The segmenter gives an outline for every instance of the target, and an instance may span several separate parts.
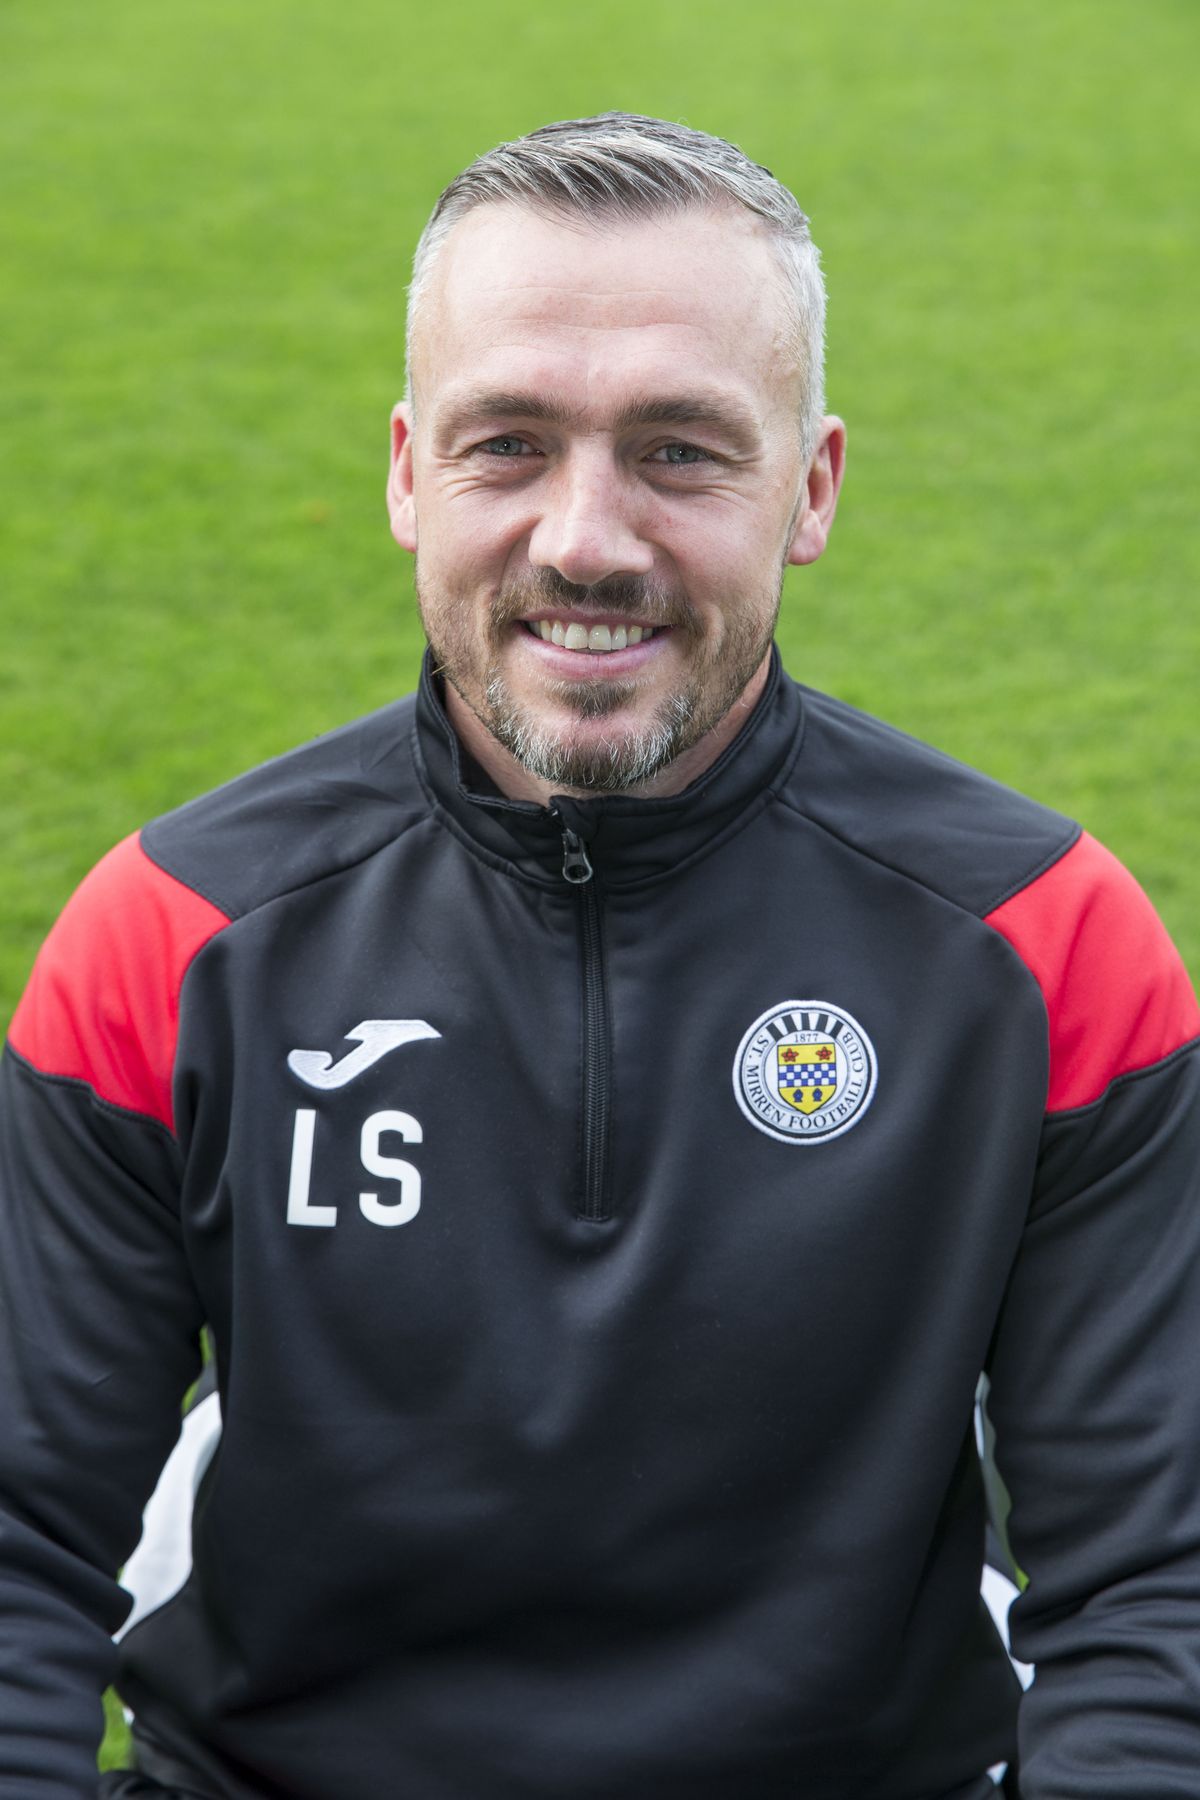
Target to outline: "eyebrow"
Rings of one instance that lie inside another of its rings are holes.
[[[701,394],[684,394],[647,396],[620,408],[612,424],[619,433],[641,426],[709,427],[741,444],[753,444],[761,433],[758,419],[749,409],[736,402]],[[580,423],[583,415],[578,408],[553,395],[499,390],[467,393],[450,405],[441,420],[442,430],[450,434],[498,419],[533,420],[569,428]]]

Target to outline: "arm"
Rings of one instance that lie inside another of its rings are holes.
[[[170,1061],[183,971],[211,922],[162,885],[168,880],[128,844],[103,863],[71,902],[43,951],[16,1018],[0,1071],[0,1793],[25,1800],[92,1800],[102,1722],[100,1696],[113,1671],[111,1635],[129,1608],[114,1575],[138,1541],[142,1508],[179,1429],[181,1397],[198,1370],[202,1310],[184,1257],[178,1207],[182,1159],[170,1125]]]
[[[1046,1002],[1051,1053],[1050,1093],[1035,1196],[990,1361],[998,1465],[1012,1498],[1010,1541],[1030,1584],[1011,1615],[1013,1650],[1038,1668],[1020,1716],[1022,1800],[1180,1800],[1197,1792],[1200,1767],[1200,1043],[1200,1015],[1180,964],[1148,903],[1120,866],[1086,839],[1054,869],[1047,893],[1031,889],[992,918],[1039,981]]]

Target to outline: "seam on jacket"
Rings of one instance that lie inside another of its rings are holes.
[[[415,718],[411,730],[413,763],[420,785],[430,809],[429,815],[423,815],[443,826],[469,853],[486,866],[521,884],[552,894],[560,891],[563,885],[562,880],[549,875],[538,875],[523,869],[517,864],[480,844],[438,799],[431,786],[420,747]]]
[[[672,879],[685,873],[696,864],[724,848],[759,817],[778,796],[772,787],[765,786],[747,805],[742,811],[721,830],[713,834],[676,862],[667,867],[628,881],[608,881],[607,893],[618,895],[638,893],[655,884]]]
[[[799,722],[795,732],[793,748],[774,778],[767,786],[769,791],[779,798],[783,798],[783,786],[790,778],[806,744],[811,714],[805,689],[784,671],[781,664],[781,677],[790,681],[799,701],[800,711]]]
[[[536,875],[482,845],[443,807],[431,797],[428,821],[442,828],[476,860],[493,871],[523,886],[548,894],[561,894],[565,884],[560,877]]]
[[[4,1048],[24,1077],[42,1085],[57,1086],[80,1091],[92,1105],[116,1119],[142,1127],[159,1136],[174,1150],[179,1151],[179,1142],[174,1132],[154,1115],[123,1106],[104,1097],[84,1078],[42,1071],[11,1043],[7,1042]],[[179,1216],[161,1201],[157,1202],[173,1219]],[[151,1194],[157,1201],[159,1196]]]
[[[801,756],[808,734],[809,710],[803,690],[785,671],[780,663],[780,681],[790,681],[800,700],[800,718],[791,748],[774,777],[753,796],[739,814],[722,829],[707,838],[686,856],[666,869],[630,881],[616,884],[616,891],[621,894],[639,892],[656,883],[684,873],[698,862],[724,848],[753,823],[775,801],[787,802],[783,790]]]
[[[847,849],[928,893],[968,917],[973,918],[987,929],[984,913],[954,898],[923,878],[897,866],[875,851],[864,847],[806,811],[787,794],[779,793],[779,800],[799,817]],[[1072,823],[1070,840],[1012,886],[1008,896],[1020,892],[1063,857],[1081,835],[1081,827]],[[991,902],[986,910],[991,912],[999,902]],[[1025,966],[1019,955],[1016,959]]]
[[[884,858],[843,836],[801,808],[784,793],[778,797],[793,813],[849,851],[860,856],[953,909],[963,917],[971,919],[994,941],[998,942],[1020,972],[1023,979],[1033,990],[1045,1024],[1047,1068],[1047,1098],[1049,1093],[1051,1020],[1044,993],[1032,970],[1004,936],[986,923],[984,916],[906,870],[898,868]],[[1044,863],[1045,868],[1053,866],[1078,839],[1081,829],[1075,825],[1070,843]],[[1024,887],[1035,879],[1040,869],[1025,878]],[[1022,884],[1018,884],[1012,892],[1022,891]],[[1047,1115],[1043,1104],[1043,1125]]]
[[[1020,893],[1030,887],[1068,854],[1083,837],[1083,827],[1077,822],[1067,842],[1044,858],[1042,862],[984,906],[980,915],[983,919]]]
[[[279,888],[244,909],[236,909],[206,889],[179,874],[152,852],[145,841],[146,826],[139,835],[140,846],[149,861],[169,878],[223,912],[230,924],[249,918],[265,907],[364,864],[400,840],[408,831],[422,824],[425,815],[418,813],[396,832],[362,854],[345,862],[327,867],[290,887]],[[207,945],[209,938],[189,961],[188,969]]]
[[[152,821],[150,825],[143,826],[137,833],[138,847],[149,862],[169,879],[206,901],[225,915],[227,923],[232,923],[240,915],[213,893],[196,883],[186,880],[154,854],[146,841],[146,833],[156,821]]]
[[[793,682],[801,697],[801,718],[795,734],[793,747],[775,776],[752,797],[738,815],[721,830],[707,838],[686,856],[666,869],[630,881],[616,884],[616,891],[621,894],[639,892],[656,883],[684,873],[700,861],[724,848],[766,812],[771,803],[780,801],[788,805],[783,789],[789,779],[802,752],[807,734],[809,716],[802,690]],[[781,670],[781,679],[792,679]]]
[[[1200,1035],[1188,1040],[1157,1060],[1132,1070],[1124,1071],[1113,1078],[1095,1099],[1074,1107],[1046,1110],[1045,1123],[1081,1119],[1101,1108],[1115,1089],[1157,1074],[1169,1068],[1171,1064],[1186,1057],[1200,1049]]]

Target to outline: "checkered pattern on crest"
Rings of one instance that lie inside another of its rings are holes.
[[[776,1055],[780,1091],[789,1091],[804,1088],[837,1088],[837,1075],[836,1046],[828,1042],[802,1044],[783,1044],[776,1047]]]

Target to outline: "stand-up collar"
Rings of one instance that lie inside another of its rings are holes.
[[[620,887],[667,875],[745,823],[765,804],[799,752],[804,713],[799,690],[783,673],[777,648],[773,648],[767,682],[754,710],[737,737],[697,780],[676,796],[643,798],[609,794],[586,800],[558,795],[548,807],[501,797],[467,758],[448,718],[428,653],[424,661],[417,701],[414,746],[417,765],[430,796],[455,831],[488,856],[499,858],[530,879],[562,884],[564,825],[585,843],[591,863],[607,885]]]

